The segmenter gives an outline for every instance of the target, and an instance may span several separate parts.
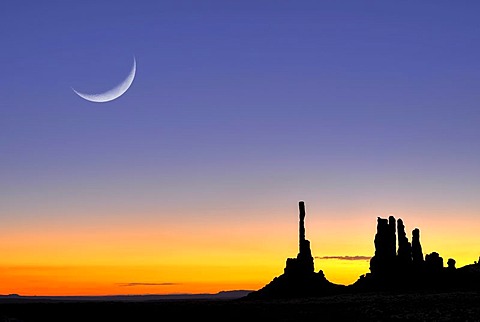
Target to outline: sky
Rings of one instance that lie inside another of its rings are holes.
[[[479,3],[475,1],[249,1],[52,1],[2,1],[0,5],[1,72],[0,90],[0,294],[47,295],[78,295],[200,293],[239,289],[257,290],[282,273],[286,259],[298,253],[298,201],[306,201],[306,237],[310,240],[316,271],[322,270],[330,281],[348,286],[368,271],[377,217],[403,218],[409,240],[413,229],[419,227],[424,254],[436,251],[446,260],[454,257],[458,267],[477,261],[480,254],[480,38]],[[136,57],[136,76],[127,93],[108,103],[92,103],[76,95],[71,88],[87,94],[108,91],[126,78]]]

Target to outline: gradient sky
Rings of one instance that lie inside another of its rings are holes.
[[[393,215],[404,220],[409,238],[414,227],[420,228],[424,253],[436,251],[446,260],[453,256],[458,266],[473,263],[480,254],[480,28],[478,1],[51,1],[2,1],[0,5],[1,75],[0,88],[0,294],[16,293],[30,295],[175,293],[259,288],[283,272],[286,258],[297,256],[298,200],[306,201],[306,234],[312,245],[316,271],[322,269],[330,281],[348,285],[368,271],[368,260],[320,259],[326,256],[373,256],[376,218]],[[108,90],[124,79],[130,70],[135,55],[138,72],[131,88],[120,98],[108,103],[91,103],[80,98],[70,89],[93,93]]]

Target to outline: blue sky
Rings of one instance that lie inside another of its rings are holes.
[[[299,199],[319,199],[326,207],[353,208],[378,203],[376,210],[389,211],[403,204],[412,209],[435,207],[446,211],[466,208],[465,213],[478,212],[480,113],[480,24],[477,17],[480,4],[473,1],[238,1],[3,1],[0,7],[2,77],[0,81],[0,215],[13,224],[20,218],[32,218],[43,206],[45,213],[61,215],[70,207],[89,211],[101,206],[114,213],[117,208],[176,202],[201,210],[217,206],[234,207],[295,204]],[[73,94],[71,87],[84,92],[99,92],[117,85],[131,69],[133,55],[137,60],[137,75],[131,88],[121,98],[106,104],[92,104]]]

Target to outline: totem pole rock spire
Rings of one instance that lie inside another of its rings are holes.
[[[299,201],[298,205],[299,213],[299,225],[298,229],[299,243],[299,251],[296,257],[292,258],[287,258],[283,274],[275,278],[269,283],[259,290],[248,294],[248,298],[270,298],[293,297],[317,296],[338,293],[347,286],[335,284],[327,280],[322,270],[314,272],[314,260],[310,246],[310,241],[306,239],[305,218],[306,214],[304,201]]]
[[[305,242],[305,221],[304,223],[305,217],[305,206],[304,201],[300,201],[299,204],[299,252],[303,251],[302,250],[302,246]]]
[[[310,242],[306,239],[305,234],[305,218],[306,214],[304,201],[300,201],[299,204],[299,251],[296,258],[288,258],[285,269],[285,273],[290,275],[297,276],[307,274],[312,274],[314,271],[314,262],[313,257],[311,253]]]

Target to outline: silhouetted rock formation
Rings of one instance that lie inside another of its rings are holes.
[[[398,219],[397,221],[398,237],[397,265],[396,270],[405,271],[410,271],[412,264],[412,249],[411,245],[406,236],[405,227],[402,220]]]
[[[447,261],[448,269],[450,270],[454,270],[457,268],[455,267],[456,261],[452,258],[451,258]]]
[[[424,261],[424,260],[421,243],[420,242],[420,232],[418,228],[415,228],[412,232],[412,265],[413,269],[418,271],[423,269]]]
[[[299,252],[296,258],[287,258],[286,266],[284,270],[284,274],[293,276],[306,275],[310,274],[314,272],[314,260],[312,256],[310,246],[310,242],[305,239],[305,226],[304,222],[305,216],[305,206],[303,201],[299,201]]]
[[[452,257],[447,262],[448,267],[444,267],[443,258],[436,252],[432,252],[424,257],[420,239],[420,230],[416,227],[412,232],[412,243],[409,242],[402,219],[396,220],[392,215],[388,219],[377,217],[377,230],[374,238],[375,252],[370,261],[370,273],[363,274],[353,285],[345,286],[332,283],[326,279],[322,270],[315,274],[314,267],[314,261],[310,247],[310,243],[305,237],[305,202],[299,201],[299,251],[296,257],[287,259],[283,274],[275,278],[261,289],[248,294],[246,299],[269,298],[287,298],[320,296],[343,293],[379,291],[480,291],[480,256],[478,262],[459,268],[455,268],[456,262]],[[398,250],[397,245],[398,236]]]
[[[478,269],[474,268],[476,264],[459,269],[455,268],[456,261],[451,258],[447,262],[448,267],[444,267],[444,259],[436,252],[427,254],[424,260],[420,237],[420,231],[416,227],[412,232],[412,243],[409,242],[405,232],[405,226],[401,219],[397,219],[398,251],[392,251],[392,239],[395,235],[393,229],[395,220],[391,215],[388,220],[378,217],[377,222],[377,232],[374,239],[375,253],[370,262],[370,273],[363,275],[349,288],[355,291],[392,290],[398,291],[403,290],[466,290],[480,290],[480,264]]]
[[[316,274],[314,270],[314,261],[310,247],[310,243],[305,237],[305,205],[303,201],[299,201],[299,252],[296,258],[288,258],[286,261],[286,266],[283,274],[275,278],[268,284],[259,290],[248,294],[247,298],[288,298],[317,296],[337,293],[346,286],[334,284],[328,281],[321,270]]]
[[[426,255],[425,260],[425,264],[426,270],[432,272],[432,273],[436,273],[440,272],[443,268],[444,266],[443,259],[437,252],[433,252],[431,253]]]
[[[393,217],[391,217],[387,220],[379,217],[377,219],[377,232],[374,239],[375,249],[375,253],[370,262],[370,269],[372,273],[383,277],[390,272],[394,265],[395,255],[395,221]]]

